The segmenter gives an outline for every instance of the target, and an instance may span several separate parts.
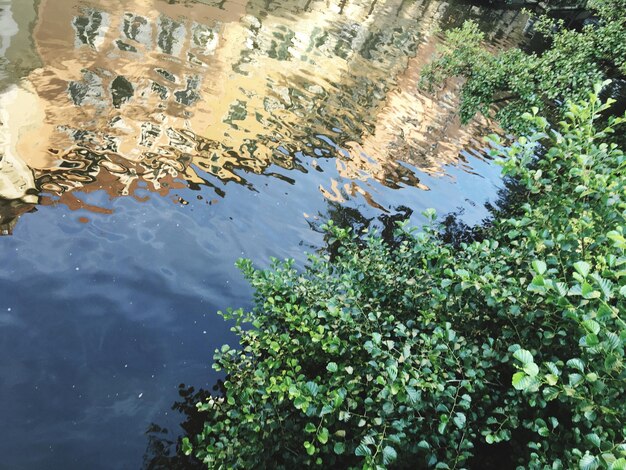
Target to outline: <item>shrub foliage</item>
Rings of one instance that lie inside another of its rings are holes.
[[[484,35],[475,23],[469,20],[462,27],[448,32],[446,43],[432,62],[422,72],[421,86],[432,87],[451,76],[461,76],[466,79],[461,95],[460,116],[465,123],[478,112],[488,115],[493,111],[493,104],[498,103],[495,116],[504,127],[517,132],[528,131],[528,122],[520,118],[522,113],[536,106],[545,113],[554,111],[557,103],[584,99],[588,90],[596,83],[606,78],[614,78],[626,75],[626,0],[589,0],[588,5],[597,16],[597,23],[591,23],[581,29],[569,29],[564,27],[563,23],[545,16],[540,17],[535,25],[536,30],[544,35],[549,45],[543,53],[527,53],[518,48],[492,53],[483,47]]]
[[[434,211],[425,212],[430,224],[420,230],[399,226],[396,246],[391,247],[373,232],[358,235],[329,223],[327,229],[339,247],[336,256],[313,256],[305,272],[298,272],[290,261],[274,263],[269,270],[255,270],[246,259],[238,264],[256,290],[256,306],[251,312],[231,311],[224,316],[236,319],[241,349],[224,347],[215,354],[215,367],[225,372],[224,394],[197,405],[207,416],[202,434],[183,439],[183,447],[213,468],[297,468],[319,465],[329,468],[487,468],[490,464],[496,468],[626,468],[626,373],[624,367],[626,292],[626,158],[611,141],[612,129],[624,119],[613,119],[596,129],[600,113],[606,108],[593,93],[585,104],[568,104],[566,118],[555,131],[544,118],[528,113],[523,117],[535,131],[506,149],[492,139],[505,173],[518,179],[525,189],[525,204],[493,222],[486,239],[455,247],[440,240]]]

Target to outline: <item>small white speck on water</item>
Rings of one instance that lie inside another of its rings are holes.
[[[81,269],[78,267],[76,267],[75,270],[78,271]]]
[[[143,394],[143,392],[141,392],[140,394],[139,392],[138,398],[142,398]]]
[[[11,312],[9,311],[12,311],[12,309],[13,308],[9,307],[8,306],[7,311]]]
[[[207,334],[207,331],[205,330],[203,330],[203,334]]]
[[[127,368],[128,366],[128,364],[126,364],[125,363],[124,368]]]

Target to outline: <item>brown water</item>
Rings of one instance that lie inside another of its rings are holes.
[[[482,137],[495,129],[484,117],[462,127],[456,115],[458,83],[453,81],[432,96],[416,89],[421,69],[442,41],[441,32],[471,17],[481,24],[494,48],[516,44],[523,19],[517,12],[489,10],[458,2],[389,0],[220,1],[164,0],[0,0],[0,231],[9,236],[0,239],[0,413],[5,423],[0,449],[8,468],[137,468],[147,443],[143,435],[150,422],[166,423],[176,435],[176,418],[167,413],[179,381],[208,387],[216,378],[209,368],[212,348],[232,338],[214,310],[249,303],[249,290],[231,265],[238,256],[245,255],[264,265],[271,256],[303,258],[303,251],[323,245],[316,227],[328,217],[358,226],[390,222],[398,212],[408,215],[433,206],[441,213],[460,210],[469,224],[478,222],[487,215],[483,202],[495,198],[500,185],[499,172],[483,151]]]

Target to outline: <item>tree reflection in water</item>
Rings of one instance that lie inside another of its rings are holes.
[[[167,469],[172,470],[193,470],[207,467],[192,456],[186,456],[182,453],[180,443],[182,438],[174,436],[167,428],[153,422],[146,431],[148,442],[144,457],[143,468],[147,470]],[[179,389],[180,401],[176,401],[172,406],[172,410],[177,411],[183,415],[183,421],[179,424],[184,433],[191,436],[199,434],[202,430],[205,416],[196,409],[196,403],[204,401],[212,394],[201,388],[196,391],[194,387],[180,384]],[[219,382],[213,389],[219,388]]]

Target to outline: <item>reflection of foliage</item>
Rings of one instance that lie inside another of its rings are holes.
[[[334,201],[327,200],[328,208],[327,214],[324,215],[320,214],[319,220],[332,220],[335,225],[341,228],[352,230],[355,233],[361,233],[369,229],[374,219],[365,217],[357,208],[350,207]],[[308,224],[316,231],[323,232],[323,223],[315,224],[311,222]]]
[[[152,422],[146,432],[148,439],[148,444],[144,459],[143,467],[147,470],[191,470],[204,467],[200,462],[191,456],[184,455],[180,449],[180,440],[172,437],[168,430]],[[181,400],[174,403],[172,409],[181,413],[185,416],[185,421],[180,424],[185,433],[192,435],[200,433],[203,426],[203,415],[197,411],[196,403],[205,400],[210,394],[206,391],[201,389],[196,392],[193,387],[185,387],[182,383],[179,388],[179,393]]]
[[[489,211],[491,216],[485,219],[478,225],[467,225],[461,218],[464,212],[462,209],[458,211],[446,214],[441,220],[441,230],[440,235],[443,241],[458,249],[465,243],[470,243],[476,241],[481,241],[488,237],[494,219],[505,218],[515,213],[516,209],[520,206],[525,203],[526,192],[514,178],[504,178],[503,181],[504,186],[498,190],[497,200],[494,203],[488,202],[484,205]]]
[[[543,54],[528,54],[516,48],[493,54],[487,51],[483,46],[484,35],[473,22],[466,22],[463,27],[449,32],[445,46],[435,60],[424,70],[422,84],[431,86],[440,83],[449,76],[461,76],[467,79],[462,89],[461,117],[466,122],[478,112],[488,114],[493,103],[500,103],[496,116],[504,126],[517,131],[524,131],[524,121],[519,118],[523,112],[534,107],[541,109],[567,99],[580,99],[584,97],[588,88],[602,79],[626,73],[626,0],[598,0],[590,3],[599,17],[597,24],[591,24],[579,30],[563,28],[563,24],[544,17],[537,22],[535,28],[547,37],[551,44]]]
[[[337,257],[315,256],[302,274],[289,262],[275,262],[269,271],[257,271],[245,260],[239,264],[256,291],[256,307],[252,312],[232,311],[226,316],[237,319],[242,350],[223,347],[215,355],[215,367],[228,373],[223,396],[202,401],[206,422],[201,434],[182,441],[185,452],[195,454],[212,468],[301,468],[319,464],[329,468],[453,468],[464,467],[621,469],[626,467],[623,421],[626,411],[624,352],[626,340],[625,212],[626,182],[624,153],[603,142],[620,120],[610,120],[601,133],[595,130],[594,121],[605,108],[594,94],[588,104],[570,106],[558,131],[549,131],[546,119],[527,114],[524,118],[538,131],[518,140],[506,153],[504,172],[519,179],[528,200],[508,216],[495,220],[484,240],[452,246],[439,238],[433,210],[425,213],[431,224],[420,232],[404,228],[395,234],[403,239],[395,249],[371,231],[360,244],[352,231],[329,224],[329,231],[339,244]],[[540,141],[547,144],[545,155],[539,162],[534,155]]]
[[[336,227],[350,231],[358,236],[363,235],[363,239],[370,231],[380,229],[381,236],[385,242],[391,246],[396,244],[398,241],[395,235],[396,225],[409,219],[413,213],[412,209],[402,205],[395,208],[393,213],[381,214],[377,218],[364,216],[359,209],[340,203],[328,200],[328,210],[326,214],[320,214],[315,220],[320,220],[331,221]],[[333,257],[338,254],[337,250],[341,245],[333,236],[324,229],[325,223],[310,221],[309,225],[315,232],[325,233],[326,251]],[[360,241],[363,243],[364,239]]]
[[[0,197],[0,235],[10,235],[19,217],[25,213],[36,211],[35,204],[33,203],[26,203],[18,199],[16,200],[8,200]]]
[[[107,18],[107,15],[100,11],[89,8],[85,8],[83,16],[76,16],[72,22],[72,26],[74,27],[76,33],[77,43],[87,45],[93,48],[96,48],[96,41],[100,34],[100,28]]]

